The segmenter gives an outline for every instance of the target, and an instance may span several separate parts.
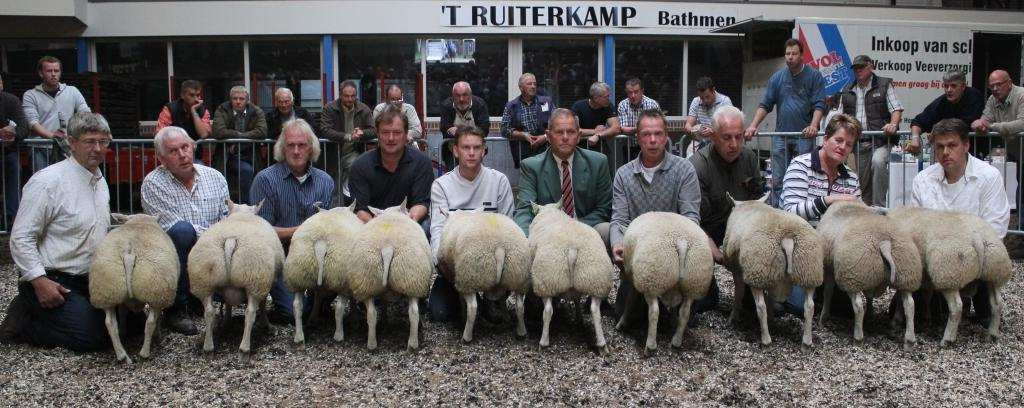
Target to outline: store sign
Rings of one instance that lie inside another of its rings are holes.
[[[526,2],[509,5],[504,2],[441,2],[439,18],[441,27],[519,27],[542,28],[549,27],[564,28],[568,27],[591,28],[664,28],[705,31],[710,29],[728,26],[736,22],[736,11],[732,9],[697,7],[675,3],[644,3],[628,5],[610,3],[606,5],[553,3],[547,2]]]

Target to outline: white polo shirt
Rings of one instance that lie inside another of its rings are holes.
[[[913,189],[910,205],[932,209],[954,211],[977,215],[988,223],[996,230],[1000,237],[1004,237],[1007,233],[1010,209],[1001,173],[993,166],[968,154],[968,162],[963,176],[956,182],[951,184],[946,182],[943,169],[940,163],[934,163],[923,170],[913,179]]]

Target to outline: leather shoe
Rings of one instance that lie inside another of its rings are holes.
[[[173,332],[188,336],[197,335],[199,332],[194,323],[188,315],[186,311],[179,311],[168,314],[167,322],[167,327]]]

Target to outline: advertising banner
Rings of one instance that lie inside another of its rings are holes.
[[[854,22],[802,21],[798,18],[794,34],[802,43],[804,50],[804,62],[819,70],[825,79],[828,94],[833,94],[839,91],[846,85],[856,80],[850,63],[856,56],[863,54],[875,61],[875,74],[893,79],[893,87],[904,108],[903,121],[906,125],[929,103],[942,94],[941,80],[944,73],[950,70],[960,70],[966,74],[969,86],[972,68],[973,34],[969,29],[937,25],[903,24],[896,22]]]

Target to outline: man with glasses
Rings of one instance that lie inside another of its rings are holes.
[[[975,132],[985,133],[990,131],[1000,133],[1005,139],[1007,156],[1014,161],[1019,161],[1021,157],[1021,145],[1018,133],[1024,131],[1024,87],[1015,86],[1006,70],[995,70],[988,76],[988,90],[992,93],[987,100],[981,117],[970,125]],[[1018,166],[1018,171],[1022,171],[1022,166]]]
[[[23,200],[10,236],[11,256],[20,273],[18,293],[11,302],[0,330],[0,342],[24,342],[47,347],[60,347],[76,351],[96,350],[108,346],[109,340],[104,325],[104,313],[91,305],[89,300],[88,273],[95,249],[105,237],[110,226],[109,193],[106,181],[99,167],[105,159],[111,139],[109,124],[100,114],[81,112],[70,118],[68,126],[70,157],[34,174],[24,188]]]
[[[968,124],[973,122],[982,116],[985,101],[982,92],[966,85],[966,77],[963,72],[954,70],[944,74],[942,81],[944,93],[925,107],[923,111],[913,118],[911,122],[911,139],[906,147],[907,151],[915,154],[921,151],[921,135],[931,133],[933,126],[941,120],[957,118]]]
[[[507,103],[504,109],[500,128],[502,137],[508,139],[514,167],[519,170],[522,160],[542,152],[542,148],[549,141],[546,132],[548,124],[554,105],[550,97],[537,94],[537,78],[531,73],[523,73],[518,80],[520,95]]]
[[[405,103],[403,91],[398,85],[391,84],[387,87],[386,94],[386,100],[376,105],[372,113],[372,117],[374,120],[387,109],[395,109],[401,112],[409,125],[408,135],[409,143],[415,144],[423,140],[423,131],[418,113],[413,105]]]

